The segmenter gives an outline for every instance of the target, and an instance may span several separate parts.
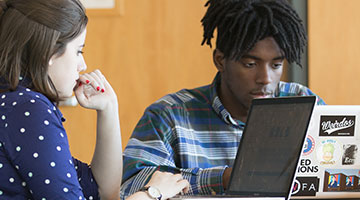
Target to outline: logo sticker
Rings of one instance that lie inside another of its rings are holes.
[[[355,163],[358,151],[358,149],[357,145],[353,144],[345,144],[344,146],[343,144],[343,148],[342,163],[344,165],[354,165]]]
[[[318,145],[317,152],[317,157],[321,165],[333,165],[337,163],[335,162],[338,162],[340,158],[341,151],[339,143],[335,140],[330,139],[320,142],[322,143]]]
[[[359,177],[357,174],[358,169],[326,169],[324,175],[324,182],[323,191],[326,192],[339,192],[343,191],[352,192],[359,192],[358,181],[359,183]]]
[[[308,135],[305,141],[305,143],[303,152],[303,156],[306,156],[312,153],[315,147],[315,140],[309,135]]]
[[[299,167],[298,168],[297,173],[309,174],[313,173],[317,173],[319,171],[319,167],[314,165],[312,165],[312,161],[309,159],[301,159],[299,163]]]
[[[322,136],[354,136],[355,120],[355,116],[321,116],[320,122],[320,126],[319,135]]]
[[[319,186],[319,178],[315,177],[296,177],[296,181],[295,179],[294,184],[292,191],[292,196],[316,196],[316,192],[318,192]]]

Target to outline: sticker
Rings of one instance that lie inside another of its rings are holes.
[[[308,135],[305,141],[303,153],[303,156],[306,156],[310,154],[314,151],[315,147],[315,140],[309,135]]]
[[[336,174],[335,175],[331,175],[328,177],[327,184],[328,188],[335,188],[340,187],[340,176],[342,175]]]
[[[312,161],[309,159],[301,159],[299,163],[299,167],[298,168],[297,173],[301,173],[305,174],[316,173],[319,171],[319,167],[317,166],[312,165]]]
[[[324,181],[324,192],[328,191],[329,192],[344,191],[355,192],[359,192],[359,182],[358,169],[327,169],[325,170]]]
[[[319,136],[354,136],[355,122],[355,116],[321,116],[320,121]]]
[[[332,165],[337,164],[338,160],[339,161],[341,153],[341,151],[339,143],[335,140],[332,139],[328,139],[323,141],[318,145],[317,150],[317,157],[321,165]]]
[[[291,195],[294,196],[315,196],[319,189],[319,178],[315,177],[296,177]]]
[[[349,177],[348,175],[345,180],[345,185],[346,187],[350,187],[354,186],[354,177],[352,176]]]
[[[342,163],[344,165],[353,165],[355,164],[358,151],[358,149],[357,145],[353,144],[345,144],[344,146],[343,144],[343,148]]]

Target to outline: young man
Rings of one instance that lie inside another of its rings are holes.
[[[301,54],[305,47],[307,39],[304,28],[298,15],[285,0],[209,0],[206,5],[208,9],[202,21],[204,29],[204,38],[203,42],[211,46],[214,30],[217,29],[216,48],[213,53],[213,60],[218,72],[212,84],[191,90],[185,89],[175,93],[167,95],[148,107],[135,129],[124,153],[124,169],[123,184],[121,193],[122,198],[140,189],[156,170],[179,173],[191,183],[189,193],[196,194],[220,194],[224,192],[228,183],[232,166],[242,134],[252,99],[285,96],[296,96],[315,95],[307,88],[299,84],[280,82],[284,61],[300,63]],[[325,103],[318,97],[318,104]]]

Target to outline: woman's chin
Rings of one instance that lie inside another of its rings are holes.
[[[73,92],[67,94],[61,93],[59,93],[59,97],[60,101],[64,101],[67,100],[67,99],[72,97],[73,96]]]

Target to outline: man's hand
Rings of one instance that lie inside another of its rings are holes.
[[[223,174],[222,181],[223,179],[223,186],[224,190],[226,190],[229,183],[230,177],[232,170],[232,168],[226,168]]]

